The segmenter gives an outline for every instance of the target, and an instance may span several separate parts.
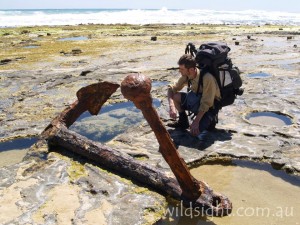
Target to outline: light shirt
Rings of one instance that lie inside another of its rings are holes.
[[[212,74],[208,73],[203,77],[203,88],[200,83],[199,92],[200,93],[202,93],[202,98],[201,96],[200,102],[199,111],[207,112],[210,108],[214,106],[214,100],[220,100],[221,98],[220,90],[216,80]],[[195,78],[189,80],[186,76],[181,76],[178,80],[177,82],[172,85],[169,85],[169,87],[174,92],[172,93],[176,93],[183,89],[184,87],[188,85],[188,79],[191,85],[190,88],[195,94],[197,91],[198,85],[200,77],[200,71],[197,67],[197,74]]]

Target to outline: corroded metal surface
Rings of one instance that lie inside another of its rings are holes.
[[[49,145],[57,145],[69,150],[75,152],[95,161],[100,165],[136,180],[147,185],[165,195],[168,195],[178,200],[182,200],[185,206],[191,206],[201,208],[205,214],[220,216],[228,215],[232,209],[232,205],[227,197],[216,193],[204,182],[198,181],[191,176],[185,163],[180,157],[168,133],[164,127],[152,105],[152,99],[150,94],[151,86],[151,80],[141,75],[129,75],[122,83],[122,92],[125,97],[134,102],[137,108],[141,109],[145,118],[146,118],[154,132],[160,145],[160,151],[170,166],[176,177],[176,179],[168,177],[158,169],[136,160],[129,156],[99,143],[90,140],[78,134],[68,130],[68,127],[72,125],[81,114],[87,110],[94,115],[98,114],[102,106],[107,100],[116,90],[119,86],[118,84],[106,82],[97,83],[80,89],[77,94],[78,100],[56,117],[41,135],[48,140]]]
[[[183,194],[190,199],[197,199],[201,193],[199,184],[191,175],[185,163],[178,153],[174,144],[173,143],[169,134],[163,125],[156,111],[152,105],[152,98],[150,94],[151,86],[151,80],[145,76],[137,74],[133,74],[126,77],[123,81],[121,85],[121,91],[125,98],[133,102],[138,109],[140,109],[154,132],[157,139],[160,145],[160,151],[166,161],[169,165],[171,169],[178,181],[183,191]]]
[[[78,100],[76,101],[68,107],[50,123],[44,131],[43,130],[42,136],[47,136],[51,132],[53,128],[63,126],[69,127],[77,120],[80,115],[86,111],[89,111],[93,115],[97,115],[99,112],[102,106],[113,93],[118,89],[120,85],[115,83],[105,82],[101,82],[99,83],[93,84],[82,88],[77,92],[77,96]]]

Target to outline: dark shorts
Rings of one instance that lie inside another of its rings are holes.
[[[197,95],[193,92],[192,91],[188,93],[181,92],[181,109],[189,111],[195,114],[198,114],[198,112],[200,104],[201,94]],[[216,117],[218,113],[218,112],[214,110],[210,110],[206,112],[200,121],[199,126],[199,128],[200,132],[201,132],[208,129],[212,123],[216,121]]]

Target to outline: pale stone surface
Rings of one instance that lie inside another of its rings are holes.
[[[0,195],[1,210],[0,215],[1,224],[50,224],[95,224],[95,220],[99,224],[124,224],[153,223],[159,219],[165,207],[165,201],[164,197],[145,188],[141,188],[126,179],[110,173],[95,166],[87,163],[77,163],[68,157],[77,157],[71,155],[65,156],[55,153],[49,153],[47,161],[27,161],[8,167],[0,168],[0,176],[1,180]],[[144,217],[145,213],[151,207],[152,217]],[[10,171],[10,176],[8,180],[6,177]],[[126,215],[135,215],[130,217]]]

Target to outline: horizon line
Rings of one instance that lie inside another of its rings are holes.
[[[156,8],[113,8],[109,7],[107,8],[0,8],[0,12],[2,10],[6,11],[11,10],[55,10],[107,10],[105,9],[110,10],[160,10],[166,8],[164,9],[171,10],[196,10],[199,8],[190,8],[186,9],[182,8],[170,8],[166,7]],[[300,11],[282,11],[276,10],[256,9],[237,9],[227,10],[221,9],[198,9],[201,10],[221,11],[256,11],[275,12],[295,13],[299,13]]]

